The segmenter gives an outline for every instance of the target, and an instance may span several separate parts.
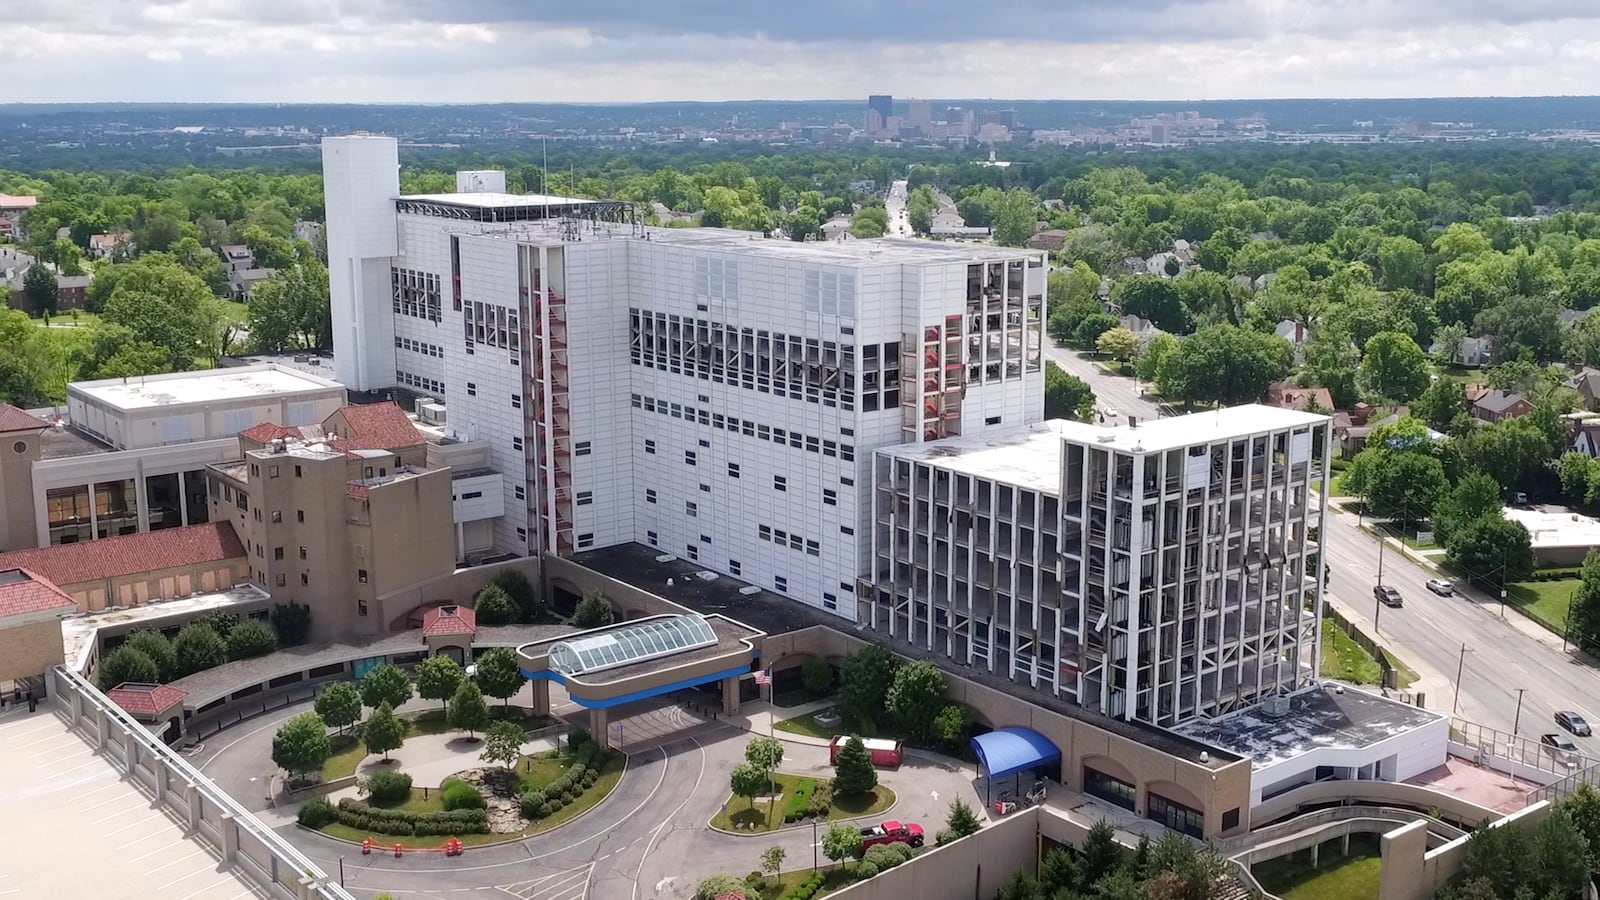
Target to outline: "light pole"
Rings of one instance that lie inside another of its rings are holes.
[[[813,829],[813,840],[812,844],[813,856],[813,870],[815,871],[818,867],[818,841],[817,836],[818,820],[816,816],[811,817]]]
[[[1467,644],[1463,643],[1461,647],[1458,663],[1458,671],[1455,685],[1454,698],[1452,709],[1452,716],[1456,714],[1459,704],[1459,697],[1462,678],[1464,671],[1464,661],[1465,655],[1468,650]]]
[[[1522,706],[1523,696],[1526,689],[1521,688],[1517,689],[1518,698],[1514,722],[1514,734],[1519,734],[1520,718],[1520,714]]]

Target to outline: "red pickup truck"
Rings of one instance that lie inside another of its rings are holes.
[[[902,823],[895,821],[886,821],[881,824],[861,829],[862,839],[861,851],[864,852],[874,845],[896,843],[905,843],[914,848],[921,847],[924,842],[924,830],[920,825],[912,823]]]

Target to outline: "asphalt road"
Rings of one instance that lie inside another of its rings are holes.
[[[893,182],[885,200],[886,211],[888,216],[888,236],[908,238],[914,236],[906,213],[906,205],[908,197],[908,180],[899,180]]]
[[[1383,581],[1401,591],[1404,607],[1376,611],[1378,638],[1422,677],[1414,689],[1424,692],[1427,708],[1456,714],[1479,724],[1509,732],[1517,724],[1521,734],[1537,740],[1538,734],[1560,730],[1552,721],[1556,709],[1576,709],[1593,724],[1600,723],[1600,670],[1593,660],[1564,651],[1560,639],[1508,607],[1502,616],[1498,598],[1463,585],[1459,596],[1441,597],[1425,589],[1425,581],[1441,574],[1402,555],[1391,542],[1383,556]],[[1376,606],[1372,590],[1377,583],[1378,543],[1374,536],[1359,529],[1358,516],[1329,509],[1325,538],[1327,561],[1332,570],[1326,600],[1370,633]],[[1117,411],[1119,424],[1129,415],[1156,416],[1157,405],[1139,396],[1133,379],[1105,373],[1075,351],[1051,346],[1046,357],[1092,385],[1101,412]],[[1600,756],[1600,740],[1573,737],[1588,756]],[[1517,715],[1518,689],[1524,690],[1520,721]],[[1457,667],[1461,671],[1459,701],[1456,696]]]

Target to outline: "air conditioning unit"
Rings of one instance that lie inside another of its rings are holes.
[[[717,580],[720,577],[718,573],[708,570],[702,570],[694,573],[695,577],[703,581],[709,582]]]
[[[739,594],[746,596],[753,596],[761,593],[762,589],[757,586],[752,585],[740,589]]]
[[[445,404],[436,402],[419,402],[416,407],[418,418],[425,423],[440,426],[445,425],[447,420],[447,409]]]

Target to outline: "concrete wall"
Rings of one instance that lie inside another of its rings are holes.
[[[0,682],[40,676],[50,668],[63,662],[63,646],[60,620],[52,617],[44,621],[10,627],[0,627]]]
[[[1381,843],[1382,860],[1378,900],[1427,900],[1460,871],[1466,857],[1468,837],[1460,838],[1434,850],[1427,849],[1428,832],[1426,823],[1419,821],[1395,830],[1383,836]],[[1540,802],[1496,821],[1486,827],[1516,827],[1530,832],[1547,816],[1551,808],[1549,802]]]
[[[250,566],[248,556],[139,573],[117,577],[81,582],[71,582],[59,585],[60,589],[78,602],[78,612],[91,612],[105,609],[110,606],[140,605],[154,601],[186,597],[198,592],[224,591],[238,584],[249,581]]]
[[[27,431],[0,433],[0,552],[37,547],[32,465],[40,456],[40,433]]]
[[[1422,811],[1436,809],[1442,812],[1444,818],[1471,826],[1500,816],[1495,810],[1465,800],[1455,795],[1415,785],[1391,782],[1339,780],[1318,782],[1276,796],[1256,807],[1251,816],[1255,823],[1270,823],[1292,815],[1302,808],[1336,803],[1349,802],[1379,806],[1404,807]]]
[[[831,895],[846,900],[989,900],[1018,869],[1037,874],[1040,810],[1034,808],[990,824],[975,834],[950,844],[927,850],[911,861]]]
[[[390,616],[389,630],[405,629],[408,616],[420,607],[453,603],[470,606],[474,594],[497,576],[506,571],[520,571],[538,586],[540,573],[540,559],[536,557],[524,557],[493,564],[457,570],[378,596],[383,608]]]

